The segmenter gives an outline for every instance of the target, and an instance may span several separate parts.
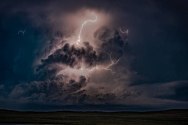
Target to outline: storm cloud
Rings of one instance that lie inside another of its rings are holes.
[[[120,0],[116,1],[106,0],[97,1],[89,0],[68,1],[64,0],[28,1],[21,0],[16,3],[10,0],[6,1],[1,1],[0,8],[0,99],[1,103],[9,105],[13,102],[17,104],[58,105],[110,105],[117,105],[142,107],[143,106],[153,107],[158,109],[177,108],[187,108],[187,101],[188,93],[186,92],[188,81],[188,62],[187,58],[188,52],[187,36],[186,31],[187,22],[186,7],[188,3],[182,0],[178,2],[174,0],[161,2],[154,0],[149,1],[145,0],[141,2],[132,0]],[[89,23],[85,26],[81,35],[82,39],[80,43],[77,42],[78,32],[83,22],[89,19],[93,19],[93,12],[98,18],[97,22]],[[120,32],[120,28],[128,33]],[[23,34],[18,31],[25,31]],[[0,104],[0,108],[5,106]],[[13,105],[8,108],[14,108]]]

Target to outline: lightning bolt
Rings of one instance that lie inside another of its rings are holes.
[[[21,32],[24,36],[25,30],[24,31],[20,30],[19,32],[18,30],[18,34]]]
[[[81,70],[83,70],[91,72],[95,70],[107,70],[111,72],[112,74],[116,74],[115,73],[112,69],[109,68],[112,66],[116,64],[120,61],[120,57],[118,60],[114,61],[111,56],[113,54],[111,53],[109,54],[108,54],[110,58],[111,63],[106,67],[101,67],[101,68],[97,66],[93,67],[95,68],[89,69],[85,69],[81,68]]]
[[[115,72],[114,73],[112,69],[110,69],[110,67],[116,64],[120,61],[120,57],[118,60],[114,61],[111,56],[112,56],[112,53],[111,53],[109,54],[108,54],[110,58],[111,63],[106,67],[101,67],[95,66],[94,68],[90,69],[86,69],[82,67],[81,66],[80,70],[85,71],[91,72],[95,70],[106,70],[110,71],[113,75]],[[97,16],[93,13],[91,13],[95,16],[95,20],[87,20],[83,22],[79,31],[78,37],[76,42],[78,46],[79,44],[80,46],[81,39],[82,29],[83,31],[84,25],[85,25],[89,22],[93,22],[93,23],[97,21]],[[123,33],[127,33],[128,35],[128,30],[124,32],[121,31],[121,29],[119,30]]]
[[[128,32],[129,32],[127,28],[127,30],[123,32],[120,27],[119,29],[121,33],[126,33],[128,36]]]
[[[76,43],[79,44],[80,40],[81,42],[81,37],[82,29],[85,27],[83,26],[89,22],[96,22],[97,21],[97,17],[93,12],[92,14],[96,17],[95,20],[87,20],[83,22],[85,23],[82,24],[80,29],[79,32],[78,38]]]
[[[112,71],[114,70],[110,69],[110,67],[116,64],[120,61],[120,57],[118,60],[114,61],[113,62],[111,55],[113,54],[111,53],[109,54],[108,54],[110,58],[111,63],[106,67],[102,68],[99,68],[100,71],[100,69],[107,70],[111,71],[112,74],[114,74],[116,73]]]

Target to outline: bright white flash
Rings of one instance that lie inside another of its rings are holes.
[[[95,20],[88,20],[84,21],[84,22],[81,26],[78,37],[77,42],[78,45],[81,40],[81,37],[82,29],[85,27],[83,26],[89,22],[96,22],[97,20],[97,16],[93,13],[91,13],[95,16]]]

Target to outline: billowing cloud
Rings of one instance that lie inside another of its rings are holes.
[[[106,0],[96,1],[89,0],[69,1],[53,1],[49,0],[45,1],[28,1],[26,2],[22,0],[16,3],[12,1],[3,1],[0,5],[0,60],[0,100],[3,102],[11,102],[28,104],[29,103],[56,105],[103,104],[118,104],[131,106],[156,106],[161,107],[176,106],[182,106],[186,107],[187,101],[187,93],[184,88],[187,88],[187,60],[184,59],[187,55],[186,43],[184,43],[184,36],[175,32],[175,30],[179,31],[185,22],[168,8],[164,15],[164,8],[160,6],[167,4],[154,1],[145,1],[145,4],[127,0],[110,1]],[[80,36],[82,42],[78,42],[78,34],[82,24],[86,20],[94,19],[94,15],[98,16],[96,22],[90,22],[85,25]],[[120,27],[124,30],[130,30],[129,34],[120,32]],[[18,32],[21,30],[25,30],[24,34]],[[172,38],[172,36],[177,36],[177,38]],[[168,28],[173,27],[174,29]]]

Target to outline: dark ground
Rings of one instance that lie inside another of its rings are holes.
[[[30,124],[61,124],[65,125],[69,124],[74,125],[188,125],[188,110],[170,110],[166,111],[146,112],[62,112],[23,112],[4,110],[0,110],[0,124]]]

